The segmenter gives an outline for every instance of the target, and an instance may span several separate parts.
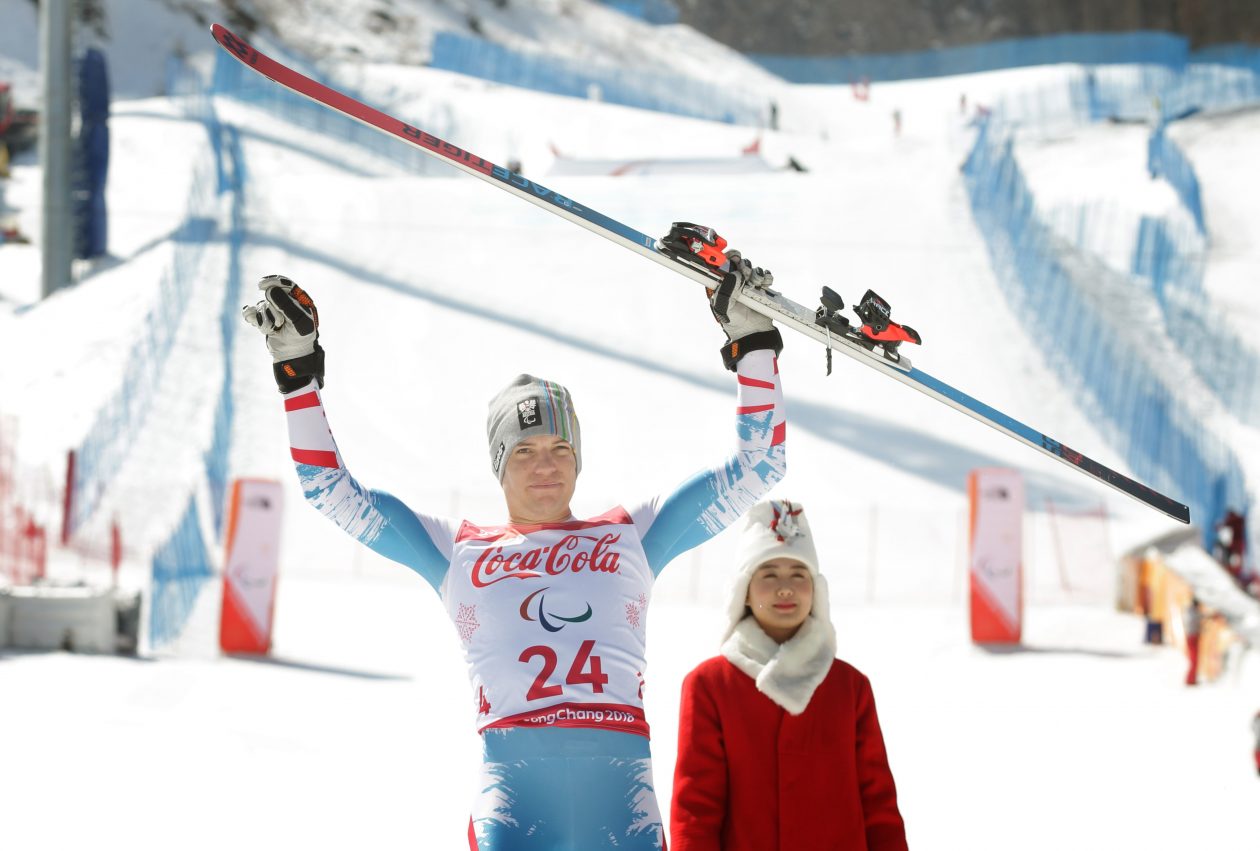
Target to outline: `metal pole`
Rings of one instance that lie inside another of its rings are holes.
[[[71,189],[71,51],[70,0],[43,0],[40,4],[41,50],[41,66],[43,90],[42,124],[39,135],[40,160],[43,172],[42,253],[42,296],[46,298],[58,289],[71,283],[71,264],[73,249]]]

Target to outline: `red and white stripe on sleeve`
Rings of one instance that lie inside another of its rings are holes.
[[[284,395],[284,401],[290,438],[291,456],[296,463],[329,468],[342,468],[342,462],[328,424],[316,383],[312,381],[307,387]]]
[[[746,450],[763,449],[784,444],[786,435],[785,407],[778,369],[777,358],[772,350],[757,350],[744,355],[737,364],[738,390],[737,413],[744,423],[755,422],[763,426],[759,428],[743,428],[739,430],[740,449]]]

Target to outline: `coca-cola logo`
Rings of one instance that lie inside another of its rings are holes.
[[[568,572],[577,573],[585,571],[615,574],[619,569],[619,554],[613,548],[620,540],[620,533],[614,534],[609,533],[601,536],[569,534],[554,544],[522,551],[512,551],[505,554],[502,546],[488,547],[477,559],[473,567],[471,577],[474,587],[482,588],[507,579],[535,579],[547,575],[555,576]]]

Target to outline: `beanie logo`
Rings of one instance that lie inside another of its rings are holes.
[[[519,426],[522,430],[537,426],[541,424],[539,413],[539,401],[537,396],[520,402],[517,406],[517,410]]]
[[[506,447],[504,442],[500,442],[499,446],[492,460],[492,466],[493,472],[498,473],[505,451]]]

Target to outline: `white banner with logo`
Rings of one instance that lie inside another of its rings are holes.
[[[283,500],[280,483],[270,480],[238,479],[233,484],[229,502],[223,604],[220,629],[220,646],[226,652],[251,653],[267,653],[270,647],[278,568]]]
[[[1024,508],[1024,490],[1019,471],[999,468],[980,468],[969,475],[970,517],[970,605],[972,641],[979,643],[1019,643],[1022,629],[1022,528]]]

